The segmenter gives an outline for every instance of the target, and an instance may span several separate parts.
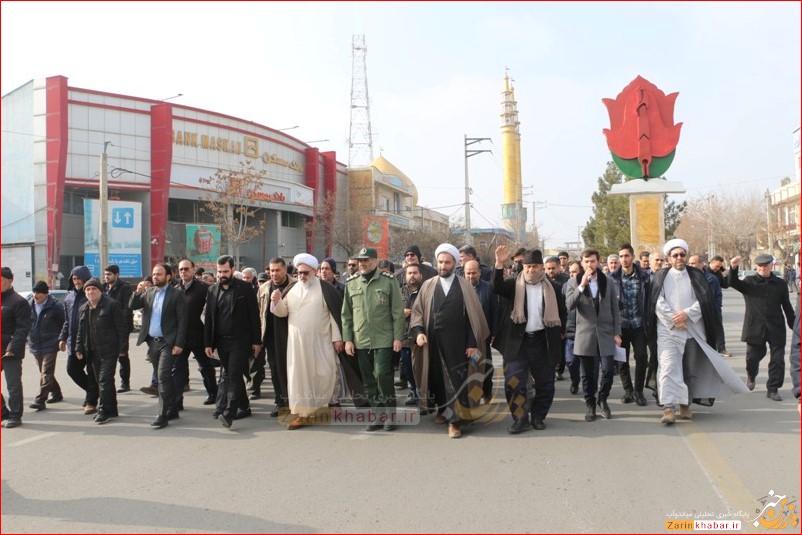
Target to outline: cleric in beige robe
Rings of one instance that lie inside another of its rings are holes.
[[[338,385],[339,372],[337,354],[343,347],[341,331],[325,300],[320,280],[314,275],[319,263],[313,256],[303,253],[295,257],[293,263],[297,267],[298,281],[282,295],[277,289],[271,296],[271,309],[275,316],[288,318],[287,369],[289,408],[297,417],[288,427],[294,429],[314,422],[309,418],[319,409],[327,406]]]
[[[423,351],[413,353],[413,370],[423,408],[437,404],[437,423],[449,423],[448,433],[451,438],[461,437],[460,423],[472,419],[471,409],[477,406],[482,394],[485,360],[491,355],[484,355],[485,341],[489,335],[489,329],[479,300],[475,291],[467,280],[454,274],[460,252],[452,245],[443,243],[436,250],[438,276],[424,282],[413,306],[410,321],[410,336]]]

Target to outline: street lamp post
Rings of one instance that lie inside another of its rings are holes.
[[[491,138],[469,138],[464,134],[464,165],[465,187],[465,239],[467,245],[472,243],[470,215],[470,192],[468,166],[468,158],[484,152],[493,152],[488,149],[469,149],[469,146],[484,141],[492,141]]]
[[[98,245],[99,261],[98,272],[102,277],[103,271],[108,264],[108,167],[107,146],[112,143],[107,140],[104,144],[103,154],[101,154],[100,165],[99,192],[99,222]]]

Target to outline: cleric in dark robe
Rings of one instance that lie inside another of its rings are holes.
[[[679,405],[679,418],[686,419],[693,417],[688,401],[707,400],[731,393],[748,392],[746,386],[720,354],[714,349],[721,325],[719,321],[710,287],[702,271],[686,265],[688,246],[684,240],[675,239],[665,243],[664,252],[672,268],[659,270],[653,276],[651,302],[655,304],[650,313],[647,332],[657,338],[659,368],[658,373],[659,398],[663,408],[662,424],[673,424],[675,420],[675,410]]]
[[[418,386],[421,403],[426,404],[431,398],[438,407],[436,421],[440,423],[449,422],[448,433],[451,438],[461,437],[460,423],[472,419],[471,409],[477,407],[482,395],[483,372],[487,355],[482,354],[489,330],[479,299],[469,282],[462,277],[455,276],[455,269],[460,256],[458,250],[452,244],[440,244],[435,253],[439,275],[424,282],[412,309],[410,324],[410,336],[423,351],[413,353],[413,372]]]

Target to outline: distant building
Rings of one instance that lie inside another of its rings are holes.
[[[332,249],[331,225],[314,227],[308,223],[321,215],[326,198],[336,198],[335,216],[346,209],[347,171],[333,151],[323,152],[279,130],[220,113],[163,101],[70,86],[66,77],[56,76],[29,82],[2,97],[2,238],[4,262],[13,257],[28,281],[42,279],[63,287],[73,265],[86,264],[99,274],[97,205],[101,155],[107,153],[109,186],[109,261],[120,265],[122,277],[141,278],[155,262],[188,256],[214,261],[214,255],[228,252],[219,226],[199,209],[213,189],[206,180],[218,171],[237,170],[241,162],[248,162],[267,176],[249,202],[265,225],[265,233],[240,246],[243,264],[262,268],[273,255],[288,258],[304,250],[320,256],[345,256]]]
[[[769,221],[770,226],[769,233],[773,239],[774,249],[772,253],[781,261],[799,265],[800,237],[800,192],[802,188],[802,181],[800,175],[800,128],[793,133],[795,169],[795,180],[787,177],[781,180],[780,187],[771,192],[769,199],[771,210]]]
[[[368,166],[348,169],[349,208],[356,216],[378,216],[386,219],[391,233],[395,230],[407,231],[416,230],[447,232],[449,227],[449,216],[418,205],[418,191],[412,180],[385,158],[381,155]]]

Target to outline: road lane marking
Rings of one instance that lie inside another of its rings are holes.
[[[704,431],[694,422],[682,422],[678,426],[691,453],[694,457],[719,498],[729,511],[747,511],[754,507],[756,499]]]
[[[19,441],[8,445],[11,447],[15,447],[24,445],[57,435],[60,433],[54,432],[47,432],[49,433],[44,433],[25,439]]]

